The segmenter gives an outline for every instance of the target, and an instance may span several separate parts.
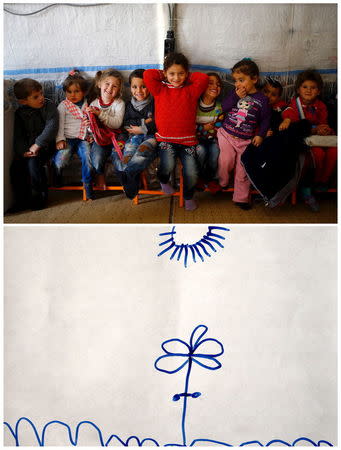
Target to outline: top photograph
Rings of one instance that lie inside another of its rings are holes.
[[[149,224],[161,223],[308,224],[337,224],[337,3],[288,4],[132,3],[85,4],[81,3],[4,3],[3,8],[4,39],[3,62],[4,135],[3,140],[4,224]]]

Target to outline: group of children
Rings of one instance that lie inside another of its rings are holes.
[[[135,69],[129,76],[131,99],[125,104],[122,98],[123,78],[117,70],[111,69],[97,73],[90,89],[86,80],[76,70],[71,72],[62,85],[66,98],[56,108],[52,102],[44,98],[41,85],[37,81],[26,78],[15,83],[14,93],[20,105],[15,114],[14,139],[15,156],[11,169],[17,209],[40,209],[46,206],[47,194],[46,161],[51,160],[55,175],[54,182],[60,185],[63,170],[76,152],[82,162],[82,179],[88,201],[93,198],[93,183],[95,179],[98,185],[105,185],[104,172],[106,160],[110,157],[116,173],[128,198],[134,198],[139,191],[140,174],[159,156],[157,175],[163,191],[168,194],[175,192],[170,180],[178,157],[182,163],[185,205],[186,211],[198,208],[193,196],[196,189],[208,188],[212,192],[227,188],[234,170],[234,185],[233,202],[244,210],[250,209],[250,182],[241,161],[241,156],[250,143],[258,148],[266,137],[286,129],[293,122],[306,118],[313,125],[313,134],[324,135],[333,134],[333,130],[328,126],[326,106],[319,98],[322,88],[322,79],[316,71],[306,71],[299,74],[295,87],[296,95],[288,106],[281,100],[282,88],[279,82],[269,78],[261,91],[259,85],[259,70],[255,62],[247,58],[238,62],[232,69],[235,88],[220,102],[222,83],[218,73],[190,73],[188,59],[181,53],[171,53],[164,59],[164,69]],[[321,188],[325,187],[336,166],[336,148],[312,148],[312,158],[306,157],[306,171],[315,163],[315,179],[309,184],[305,183],[303,198],[313,211],[319,209],[312,190],[316,183]]]

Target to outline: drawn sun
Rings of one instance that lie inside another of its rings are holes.
[[[217,252],[217,249],[225,247],[221,242],[226,238],[218,233],[218,229],[220,232],[231,231],[227,228],[218,226],[208,226],[207,232],[196,242],[191,244],[185,243],[179,243],[175,242],[176,228],[174,225],[171,231],[159,234],[162,238],[166,239],[159,244],[160,247],[169,245],[158,254],[159,257],[170,251],[170,260],[174,259],[178,261],[183,261],[184,267],[188,267],[189,259],[192,259],[195,264],[198,260],[205,261],[205,257],[212,257],[210,252]]]

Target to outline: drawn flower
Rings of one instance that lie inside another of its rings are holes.
[[[170,339],[163,342],[161,346],[165,354],[156,359],[154,365],[157,370],[170,374],[176,373],[187,366],[187,371],[185,381],[185,387],[184,392],[173,395],[173,401],[178,401],[183,397],[183,408],[181,425],[183,441],[183,446],[186,446],[186,432],[185,428],[187,404],[188,397],[196,398],[200,396],[200,392],[189,393],[189,380],[193,362],[200,366],[209,370],[217,370],[223,365],[216,359],[224,353],[224,347],[218,340],[211,338],[203,338],[208,331],[208,327],[204,325],[198,325],[193,331],[190,337],[189,343],[177,338]]]
[[[222,365],[216,358],[224,353],[223,345],[216,339],[210,338],[202,339],[208,330],[208,327],[204,325],[199,325],[194,330],[191,335],[189,343],[177,338],[167,340],[162,343],[161,347],[166,354],[159,357],[155,362],[154,366],[159,371],[171,374],[179,371],[189,364],[190,360],[204,368],[211,370],[218,370]],[[170,357],[172,359],[171,364],[176,368],[174,369],[163,368],[164,364],[166,368]],[[173,344],[177,345],[182,351],[177,351]],[[196,338],[196,334],[200,335]]]

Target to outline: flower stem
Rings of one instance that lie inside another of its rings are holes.
[[[186,446],[186,441],[185,422],[186,418],[187,402],[187,398],[188,398],[186,394],[188,394],[189,379],[192,366],[192,359],[193,358],[189,357],[188,368],[186,376],[185,385],[185,392],[183,404],[182,423],[183,446]]]

